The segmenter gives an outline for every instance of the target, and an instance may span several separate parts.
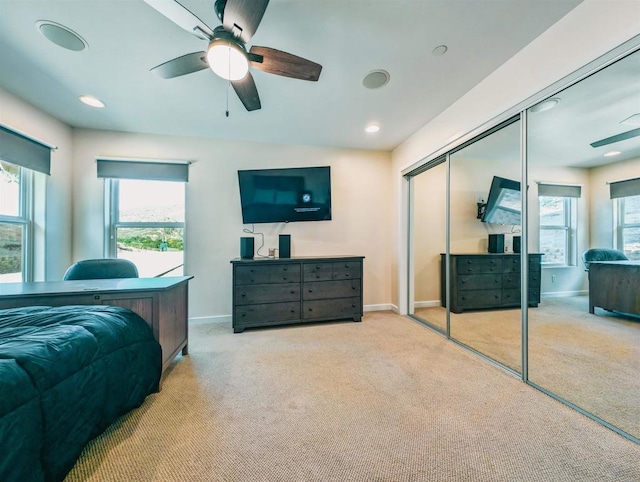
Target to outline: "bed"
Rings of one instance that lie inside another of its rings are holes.
[[[0,311],[0,481],[62,481],[73,466],[87,442],[105,430],[115,419],[141,404],[147,395],[158,391],[162,367],[161,349],[147,323],[138,315],[128,309],[111,306],[65,306],[57,307],[35,306]]]
[[[628,314],[640,315],[640,260],[623,260],[619,261],[609,261],[589,262],[589,312],[594,315],[596,307]]]

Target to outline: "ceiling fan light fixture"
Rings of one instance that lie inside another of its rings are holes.
[[[379,124],[373,123],[369,124],[365,127],[365,132],[371,134],[379,132],[380,128]]]
[[[247,74],[249,69],[249,65],[246,53],[242,47],[235,42],[225,39],[214,39],[210,44],[207,53],[207,60],[211,70],[219,76],[227,80],[234,81],[243,79]]]
[[[560,101],[560,98],[550,98],[539,103],[533,106],[529,110],[530,112],[535,113],[546,111],[551,109],[557,106]]]
[[[621,151],[610,151],[606,153],[605,152],[604,157],[613,157],[621,154]]]

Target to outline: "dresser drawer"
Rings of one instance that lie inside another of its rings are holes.
[[[303,302],[303,309],[302,318],[305,320],[328,318],[348,318],[361,315],[362,306],[360,297],[354,297],[350,298],[345,298],[334,300],[323,300],[307,301]]]
[[[520,306],[521,296],[521,289],[505,289],[502,293],[502,306]],[[529,304],[539,303],[540,299],[540,294],[539,289],[535,288],[529,288]]]
[[[502,273],[503,269],[502,264],[502,259],[494,257],[487,259],[476,257],[457,257],[456,262],[457,267],[456,270],[458,274],[492,273]]]
[[[495,290],[485,290],[463,291],[457,293],[457,302],[458,306],[465,309],[476,308],[493,307],[500,306],[501,302],[501,292],[500,288]]]
[[[269,267],[269,283],[300,283],[300,264],[284,264],[282,265],[275,265]]]
[[[288,303],[277,303],[259,304],[240,306],[236,307],[235,314],[234,323],[246,326],[271,322],[278,322],[291,321],[300,319],[300,302],[290,302]]]
[[[234,283],[237,285],[258,284],[268,283],[270,275],[270,267],[266,266],[237,266],[235,269]]]
[[[520,256],[511,256],[503,258],[503,272],[508,273],[510,272],[519,273],[521,272],[521,261]],[[530,272],[539,272],[541,269],[540,257],[537,255],[530,255],[529,257],[528,268]]]
[[[253,285],[237,286],[234,288],[235,298],[236,305],[254,304],[276,302],[295,301],[300,299],[300,283],[283,283],[281,284],[269,284]]]
[[[303,278],[305,282],[310,281],[325,281],[332,280],[333,276],[333,263],[325,262],[327,263],[320,262],[315,263],[307,263],[303,264]]]
[[[335,281],[331,281],[309,282],[304,284],[303,296],[303,300],[309,300],[329,298],[339,298],[359,296],[361,295],[361,285],[360,280],[337,280]]]
[[[333,263],[333,280],[352,279],[361,279],[361,263],[356,261],[346,261],[342,263]]]
[[[501,285],[503,275],[495,274],[481,274],[477,275],[461,275],[457,277],[457,289],[461,291],[472,290],[485,290],[494,288],[499,289]]]

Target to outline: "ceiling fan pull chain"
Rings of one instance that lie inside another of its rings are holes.
[[[231,87],[231,83],[232,82],[228,81],[228,87],[226,93],[226,116],[228,119],[229,115],[229,91]]]

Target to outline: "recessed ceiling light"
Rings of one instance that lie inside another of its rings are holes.
[[[376,89],[381,87],[385,85],[390,81],[390,75],[387,71],[380,69],[369,72],[366,76],[365,76],[362,83],[366,88],[371,89]]]
[[[367,125],[365,128],[365,132],[370,133],[375,133],[379,131],[380,130],[380,126],[377,124],[372,124],[374,123]]]
[[[635,126],[640,126],[640,113],[636,113],[620,122],[620,124],[623,124]]]
[[[604,157],[611,157],[616,156],[621,154],[621,151],[611,151],[604,154]]]
[[[77,51],[81,51],[88,48],[87,42],[79,35],[63,25],[53,22],[45,20],[36,21],[36,27],[45,38],[57,45],[68,50]]]
[[[534,105],[529,110],[534,113],[541,112],[554,108],[561,100],[558,98],[551,98]]]
[[[101,108],[105,107],[105,104],[101,101],[95,97],[88,95],[83,95],[79,97],[79,98],[81,102],[92,107]]]
[[[432,55],[437,56],[441,56],[445,54],[447,52],[448,48],[446,45],[439,45],[432,50]]]

